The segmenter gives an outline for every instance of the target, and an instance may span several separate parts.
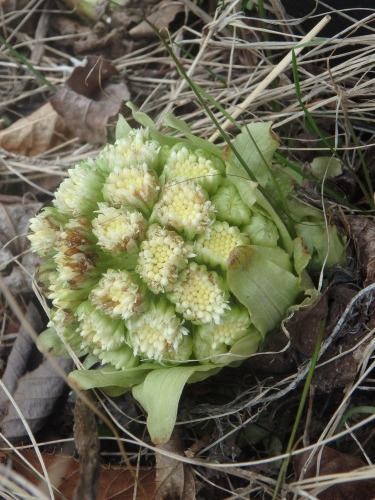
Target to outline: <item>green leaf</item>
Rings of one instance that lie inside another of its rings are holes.
[[[152,440],[156,444],[160,444],[165,443],[169,440],[176,422],[178,406],[182,391],[186,383],[192,378],[192,383],[203,378],[192,377],[197,372],[207,372],[207,376],[210,376],[218,371],[217,367],[210,364],[203,365],[182,367],[171,367],[152,371],[146,377],[144,382],[133,388],[133,396],[142,406],[148,414],[147,421],[147,427]]]
[[[241,129],[241,133],[233,140],[233,145],[261,186],[265,186],[270,179],[270,172],[272,157],[279,146],[279,142],[276,138],[276,135],[271,132],[271,128],[272,122],[265,122],[263,123],[253,123],[246,126]],[[229,155],[228,161],[242,168],[236,156],[231,152]]]
[[[287,308],[296,302],[297,298],[301,293],[297,277],[277,264],[269,260],[260,247],[248,246],[238,246],[233,249],[228,260],[227,282],[231,290],[237,298],[248,310],[253,323],[258,330],[264,335],[275,328],[284,317]]]
[[[325,178],[332,178],[338,176],[342,174],[342,163],[340,159],[336,157],[332,156],[323,156],[317,157],[311,162],[311,169],[314,174],[321,180]]]
[[[96,388],[103,388],[116,386],[123,389],[123,392],[142,382],[146,375],[151,370],[157,369],[157,365],[149,364],[144,364],[135,368],[126,370],[115,370],[117,369],[107,367],[102,369],[78,370],[72,371],[69,376],[82,390],[86,390]]]

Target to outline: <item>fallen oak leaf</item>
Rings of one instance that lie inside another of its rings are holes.
[[[35,156],[43,153],[50,149],[62,144],[74,136],[68,127],[63,117],[59,115],[50,103],[46,103],[30,115],[18,120],[8,127],[0,132],[0,147],[15,154],[25,156]]]
[[[3,435],[9,439],[19,439],[27,436],[28,434],[19,413],[23,416],[33,433],[41,429],[47,417],[51,414],[56,402],[60,397],[65,389],[65,382],[56,373],[54,369],[46,358],[35,370],[27,372],[30,364],[30,360],[35,361],[35,355],[33,351],[34,343],[25,327],[21,326],[8,359],[6,368],[2,379],[2,383],[15,401],[15,406],[5,390],[1,387],[0,394],[0,424]],[[42,328],[42,320],[38,311],[34,305],[30,303],[26,313],[25,318],[37,332]],[[56,363],[67,373],[71,368],[72,364],[71,360],[56,358]]]

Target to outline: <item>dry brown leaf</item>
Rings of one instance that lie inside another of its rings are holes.
[[[170,2],[170,0],[165,0],[156,5],[152,13],[146,18],[147,20],[143,21],[128,32],[134,38],[148,38],[157,36],[149,23],[151,23],[157,30],[161,30],[169,28],[170,23],[173,22],[178,13],[183,12],[185,8],[184,4],[179,2]]]
[[[135,488],[133,476],[126,467],[101,465],[97,500],[143,500],[155,498],[155,473],[153,469],[149,468],[141,468],[137,479],[138,481],[137,493],[134,497],[134,492]],[[62,456],[56,453],[43,453],[42,455],[50,479],[59,491],[63,498],[69,499],[73,498],[74,490],[79,477],[79,462],[75,459],[70,457]],[[40,485],[40,479],[36,478],[27,466],[16,459],[13,466],[16,471],[34,484]],[[40,473],[41,467],[37,456],[33,450],[25,450],[21,452],[25,459],[29,461]],[[141,492],[140,486],[144,487],[145,495]]]
[[[349,225],[349,230],[350,232],[358,253],[358,260],[359,264],[364,270],[365,277],[363,285],[365,287],[375,282],[375,224],[373,220],[363,216],[348,216],[347,221]]]
[[[313,458],[308,464],[306,470],[304,469],[309,456],[309,452],[304,453],[295,457],[294,462],[295,474],[299,477],[302,471],[304,471],[303,478],[310,478],[327,475],[333,475],[353,471],[367,465],[359,459],[350,455],[339,452],[332,448],[324,447],[322,453],[316,453]],[[328,488],[317,495],[320,500],[370,500],[375,498],[375,479],[371,480],[340,482]],[[320,484],[317,480],[317,488]]]
[[[6,368],[2,378],[3,383],[13,398],[19,410],[31,429],[34,433],[41,429],[45,421],[51,414],[56,402],[61,396],[66,387],[65,383],[46,358],[37,368],[31,369],[36,363],[35,348],[33,340],[25,327],[21,326],[10,354],[8,358]],[[2,434],[9,439],[18,439],[28,436],[27,431],[16,408],[5,391],[0,388],[0,424]],[[25,319],[36,331],[40,331],[42,327],[42,320],[38,311],[34,305],[30,302],[25,315]],[[72,364],[71,360],[56,358],[56,363],[67,373],[71,370]]]
[[[52,98],[51,102],[56,111],[64,117],[67,124],[72,131],[82,139],[93,144],[106,142],[107,135],[106,128],[109,119],[117,115],[124,101],[128,100],[130,95],[125,83],[109,83],[110,77],[118,72],[111,62],[92,56],[88,60],[85,67],[77,67],[65,84]]]
[[[193,475],[189,466],[181,462],[156,452],[156,487],[157,489],[155,499],[158,500],[178,499],[185,500],[193,500],[196,498],[195,491],[195,485]],[[167,443],[158,446],[156,448],[183,456],[183,451],[181,443],[181,435],[176,429]]]
[[[42,203],[12,203],[4,204],[0,203],[0,271],[6,270],[4,278],[5,285],[9,288],[10,292],[15,295],[26,292],[31,291],[31,277],[33,276],[38,259],[36,255],[26,251],[29,245],[26,239],[30,218],[41,209]],[[16,260],[22,262],[20,267],[16,262]]]
[[[72,137],[72,133],[67,127],[64,118],[59,115],[50,103],[46,103],[30,115],[15,122],[11,126],[0,132],[0,147],[12,153],[24,156],[35,156],[41,154],[50,149],[64,143],[68,139]]]

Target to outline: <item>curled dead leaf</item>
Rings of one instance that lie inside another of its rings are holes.
[[[185,10],[184,4],[179,2],[171,2],[168,0],[164,0],[156,5],[151,14],[143,21],[128,32],[134,38],[149,38],[157,36],[151,25],[152,25],[158,30],[168,29],[171,22],[172,23],[178,14]]]
[[[193,475],[190,468],[185,464],[160,453],[156,453],[156,500],[180,499],[187,500],[193,500],[196,498],[195,493],[195,485]],[[157,446],[158,449],[183,456],[182,443],[182,439],[180,433],[175,429],[169,441],[168,442]]]
[[[106,128],[109,120],[117,115],[124,101],[128,100],[130,96],[127,86],[123,83],[110,83],[110,78],[118,72],[110,62],[98,57],[90,56],[87,60],[87,64],[83,67],[77,67],[63,87],[58,90],[51,100],[52,105],[59,114],[63,116],[68,127],[81,139],[92,144],[102,143],[106,142],[107,136]]]

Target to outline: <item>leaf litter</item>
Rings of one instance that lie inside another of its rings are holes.
[[[374,450],[371,444],[371,419],[350,419],[344,432],[328,421],[339,408],[371,404],[372,378],[358,379],[371,361],[371,332],[373,328],[374,228],[371,218],[359,215],[341,206],[345,213],[344,227],[356,251],[350,254],[349,270],[337,270],[332,285],[312,310],[300,312],[285,325],[284,330],[269,338],[264,353],[256,355],[237,370],[229,370],[211,382],[203,382],[185,392],[180,414],[183,438],[168,451],[160,450],[157,456],[172,456],[166,466],[167,483],[173,484],[171,493],[181,496],[183,462],[189,464],[202,498],[219,498],[271,496],[282,447],[271,447],[260,433],[274,433],[284,445],[293,419],[293,411],[316,338],[316,329],[323,317],[328,315],[325,350],[313,380],[316,393],[311,412],[321,416],[316,428],[310,427],[311,445],[306,440],[293,451],[295,472],[283,486],[283,495],[316,494],[318,499],[327,494],[348,499],[361,484],[371,492],[373,471],[361,457],[374,461]],[[78,23],[93,36],[85,39],[70,31],[69,38],[83,42],[77,48],[99,56],[84,74],[73,68],[69,55],[63,55],[63,44],[47,38],[55,34],[49,30],[45,43],[48,53],[42,60],[42,72],[62,88],[60,111],[77,111],[65,118],[74,134],[93,144],[105,142],[109,121],[120,109],[122,92],[129,91],[132,99],[160,123],[167,111],[172,110],[191,124],[193,132],[204,137],[212,136],[215,129],[176,70],[164,49],[158,42],[131,39],[130,30],[140,23],[129,12],[113,11],[111,22],[126,26],[119,44],[116,33],[109,36],[104,44],[98,43],[98,33],[105,34],[67,11],[49,13],[51,21],[62,14]],[[205,12],[200,21],[199,8],[191,11],[189,1],[183,1],[190,18],[173,32],[173,21],[169,21],[172,36],[182,64],[193,78],[231,114],[267,75],[278,56],[293,47],[290,22],[267,10],[271,28],[278,32],[279,40],[261,38],[261,22],[248,12],[241,13],[237,2],[223,10]],[[70,133],[56,128],[53,120],[44,123],[46,98],[33,77],[20,64],[14,66],[9,56],[1,61],[9,85],[1,88],[4,114],[11,117],[14,125],[0,133],[14,149],[11,157],[1,151],[3,192],[8,196],[30,192],[30,181],[38,185],[41,167],[48,165],[47,174],[58,173],[94,151],[94,147],[70,140]],[[364,148],[375,142],[371,127],[373,108],[367,93],[372,77],[368,70],[374,58],[360,48],[358,54],[350,53],[359,23],[352,18],[352,31],[339,37],[340,49],[348,50],[350,63],[335,62],[336,40],[332,39],[309,48],[299,61],[302,92],[314,117],[340,146],[340,152],[348,164],[360,171],[345,127],[346,119],[352,119]],[[323,154],[320,139],[309,129],[309,141],[297,142],[307,130],[297,101],[290,66],[280,77],[280,84],[266,88],[248,107],[242,118],[274,122],[274,129],[282,136],[284,151],[292,161],[300,154],[311,160]],[[8,243],[27,231],[24,222],[5,226],[2,251],[5,279],[20,302],[30,297],[30,282],[20,287],[13,273],[21,267],[14,263],[26,247]],[[133,463],[153,464],[152,448],[142,433],[142,418],[133,415],[130,419],[116,419],[124,437],[131,440],[129,455]],[[111,498],[123,485],[119,498],[125,498],[126,484],[133,491],[133,480],[127,469],[101,466],[99,498]],[[95,108],[95,99],[111,91],[109,82],[122,83],[112,116],[106,112],[98,120],[94,113],[107,107],[105,103]],[[86,87],[89,71],[98,66],[103,51],[119,73],[106,79],[96,74],[94,88]],[[330,182],[347,191],[350,202],[361,200],[362,196],[349,170],[344,165],[344,174]],[[74,471],[67,481],[58,482],[60,492],[71,498],[79,472],[79,463],[67,458]],[[41,108],[41,129],[48,122],[48,134],[39,138],[33,127],[23,121],[33,110]],[[21,16],[33,14],[34,3],[23,12],[20,2],[4,20],[11,31]],[[317,468],[315,457],[307,475],[299,475],[312,448],[317,458],[323,448],[323,467]],[[26,373],[20,368],[10,384],[12,395],[18,400],[17,389],[33,372]],[[43,369],[39,397],[42,406],[51,394],[43,374],[51,373]],[[22,433],[22,425],[15,419],[5,426],[10,435]],[[67,85],[67,61],[69,73],[76,75],[80,89]],[[326,425],[329,430],[330,450],[316,437],[324,434]],[[25,210],[25,220],[38,210],[22,204],[14,212]],[[186,456],[180,450],[202,442],[194,454]],[[345,113],[341,108],[337,90],[345,88]],[[39,202],[48,202],[46,193],[33,191]],[[244,441],[248,427],[260,435]],[[13,84],[22,81],[22,89],[18,94],[12,93]],[[30,132],[17,142],[17,135],[24,126]],[[24,159],[29,154],[39,155],[37,164]],[[13,35],[13,42],[21,40],[22,26]],[[291,407],[283,419],[278,419],[287,404]],[[333,62],[329,71],[318,60]],[[105,33],[109,35],[116,26],[106,24]],[[23,349],[28,360],[28,341],[23,340]],[[2,221],[9,219],[8,205],[3,213]],[[33,38],[33,27],[24,30]],[[24,412],[32,417],[32,406]],[[33,274],[35,262],[27,268]],[[244,474],[256,468],[258,474]],[[12,365],[11,357],[5,357],[7,364]],[[354,438],[351,429],[354,425],[357,430]],[[324,482],[324,475],[335,475]],[[55,451],[50,460],[59,459]],[[174,462],[179,463],[174,477]],[[59,143],[58,155],[52,153]],[[274,56],[270,63],[267,50]],[[112,447],[111,453],[120,460]],[[150,499],[156,494],[150,489]],[[310,446],[304,455],[299,453]],[[135,437],[129,430],[137,430]],[[272,425],[274,419],[281,425]]]

